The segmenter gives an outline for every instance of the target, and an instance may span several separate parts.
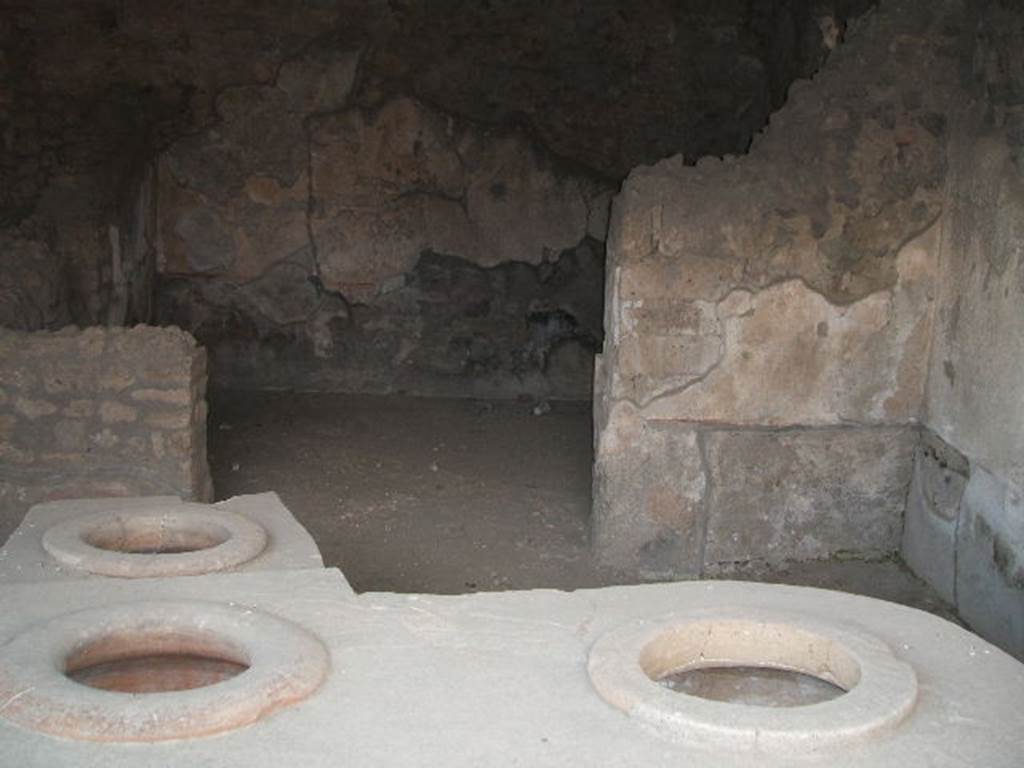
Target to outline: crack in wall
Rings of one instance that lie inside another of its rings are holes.
[[[891,305],[895,299],[893,287],[879,289],[850,304],[838,304],[831,302],[825,294],[813,288],[805,279],[798,277],[787,277],[758,289],[740,285],[732,287],[714,301],[717,330],[713,333],[674,333],[667,338],[717,339],[718,351],[716,359],[701,373],[688,377],[681,384],[656,387],[646,398],[622,394],[615,398],[629,403],[642,412],[659,402],[677,397],[707,381],[730,358],[727,327],[730,320],[735,318],[746,319],[753,313],[758,297],[775,288],[793,284],[801,286],[811,295],[822,299],[827,306],[838,311],[837,319],[844,319],[856,304],[881,296],[886,297]],[[750,308],[744,312],[722,316],[722,304],[738,293],[749,293]],[[626,332],[612,342],[617,345],[634,343],[641,335],[631,326]],[[892,326],[895,316],[892,308],[877,334]],[[623,314],[625,307],[625,302],[617,310],[613,306],[612,311],[616,316]],[[695,305],[710,303],[703,300],[692,300]],[[619,385],[616,389],[632,388]],[[645,375],[638,372],[637,377]]]
[[[306,166],[307,190],[305,212],[305,220],[307,239],[315,281],[314,285],[320,299],[322,305],[324,285],[319,248],[313,226],[313,219],[316,209],[316,204],[314,173],[313,139],[312,135],[311,122],[315,117],[308,114],[302,121],[302,129],[305,137],[307,162]],[[347,311],[352,309],[343,295],[338,291],[337,296],[343,301]]]
[[[706,435],[703,431],[698,430],[696,434],[696,441],[701,464],[701,471],[704,478],[704,491],[700,507],[700,517],[697,534],[698,543],[697,558],[698,576],[703,579],[706,574],[706,556],[708,532],[710,527],[715,487],[713,473],[709,459]]]

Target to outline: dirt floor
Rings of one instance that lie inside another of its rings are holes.
[[[535,403],[314,394],[220,391],[211,396],[210,457],[218,499],[273,489],[315,538],[328,565],[340,567],[357,591],[455,592],[546,587],[568,589],[623,583],[620,575],[596,565],[590,555],[588,541],[592,451],[590,402],[551,403],[549,411],[535,414]],[[736,577],[824,587],[872,595],[950,616],[951,612],[931,590],[897,562],[828,561],[793,565],[770,572],[738,573]]]

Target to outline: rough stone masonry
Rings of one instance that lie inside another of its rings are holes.
[[[0,330],[0,494],[0,538],[6,538],[32,504],[58,499],[110,496],[171,495],[199,501],[211,501],[213,493],[206,455],[206,355],[189,335],[179,330],[139,326],[130,329],[70,328],[51,333],[31,333]]]

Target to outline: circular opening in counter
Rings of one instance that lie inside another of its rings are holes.
[[[237,676],[250,668],[244,650],[211,636],[145,632],[103,636],[77,649],[68,656],[64,663],[64,673],[72,681],[95,689],[124,693],[160,693],[198,689],[219,683]]]
[[[192,521],[183,526],[180,519],[155,518],[148,516],[119,516],[111,519],[105,519],[84,533],[82,540],[88,545],[105,551],[131,554],[177,554],[207,550],[225,543],[231,538],[232,534],[227,528],[211,520]]]
[[[48,529],[42,536],[42,547],[62,565],[96,575],[124,578],[136,578],[198,575],[237,567],[258,556],[267,546],[267,535],[263,527],[241,515],[200,504],[181,504],[159,509],[99,512],[65,521]]]
[[[900,723],[912,711],[917,699],[917,678],[911,666],[896,658],[882,640],[849,626],[812,616],[771,611],[702,608],[653,620],[639,620],[609,632],[596,641],[589,654],[588,672],[595,689],[607,702],[670,739],[712,748],[768,750],[833,746],[868,738]],[[703,695],[699,689],[702,676],[733,677],[725,686],[727,695]],[[751,677],[759,675],[770,679],[768,696],[751,693]],[[814,694],[792,696],[792,687],[815,687]]]
[[[199,601],[154,601],[121,604],[70,613],[30,627],[0,648],[0,717],[26,728],[62,737],[101,741],[155,741],[203,736],[243,726],[307,698],[321,686],[331,667],[327,650],[315,636],[292,622],[252,608]]]
[[[802,706],[835,699],[853,688],[860,679],[859,665],[847,651],[827,637],[787,624],[774,624],[734,620],[695,621],[667,631],[653,639],[640,651],[639,662],[646,675],[666,689],[715,701],[775,707]]]

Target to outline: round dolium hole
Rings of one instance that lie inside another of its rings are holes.
[[[158,518],[142,516],[125,517],[98,524],[82,537],[86,543],[99,549],[128,554],[172,554],[194,552],[208,549],[221,545],[229,539],[231,534],[225,527],[213,522],[198,523],[193,521],[187,523],[171,518]]]
[[[108,691],[136,694],[182,691],[205,687],[230,679],[250,668],[243,652],[227,643],[206,637],[167,633],[122,633],[108,636],[88,643],[75,651],[65,660],[64,673],[70,679],[85,686]]]
[[[642,670],[651,681],[676,692],[729,703],[780,707],[802,706],[819,703],[839,697],[856,686],[860,679],[860,665],[843,645],[829,637],[793,624],[735,619],[694,620],[667,629],[651,639],[642,649],[639,660]]]

